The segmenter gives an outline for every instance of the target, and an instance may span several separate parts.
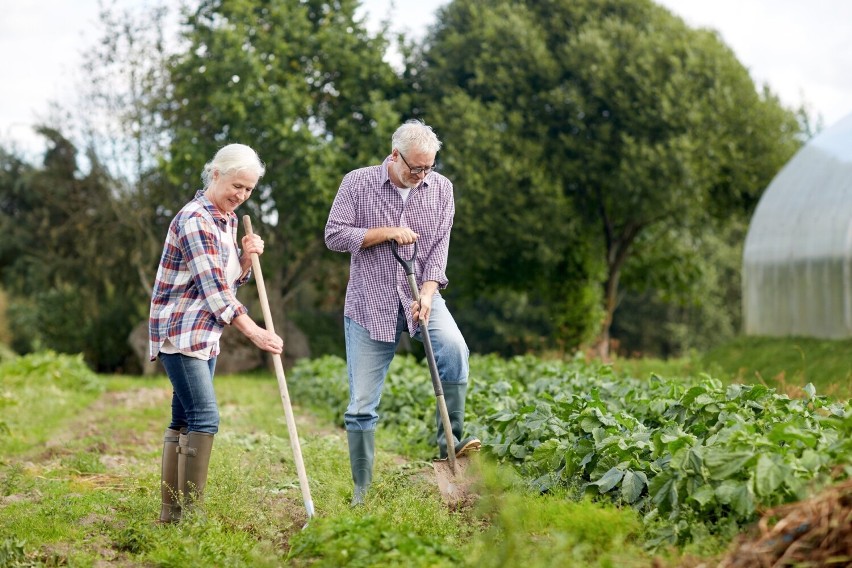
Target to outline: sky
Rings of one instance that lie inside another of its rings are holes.
[[[804,104],[813,116],[819,115],[827,128],[852,112],[852,2],[843,0],[657,0],[692,26],[715,29],[748,69],[758,85],[768,84],[787,106],[796,107]],[[42,143],[32,130],[34,124],[50,116],[51,103],[70,106],[78,93],[83,52],[92,46],[98,35],[99,0],[43,0],[28,2],[17,0],[0,0],[0,50],[4,83],[0,91],[0,146],[12,147],[33,158],[42,151]],[[386,15],[392,18],[394,30],[419,36],[434,20],[436,10],[449,0],[363,0],[361,9],[369,28],[375,30]],[[148,0],[107,0],[121,8],[150,6],[156,2]]]

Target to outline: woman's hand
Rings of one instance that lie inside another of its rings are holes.
[[[275,354],[281,354],[283,351],[283,339],[276,334],[265,329],[257,324],[245,313],[238,316],[232,320],[232,324],[260,349]]]
[[[259,348],[265,351],[275,354],[281,354],[283,351],[283,339],[276,334],[258,326],[257,331],[249,336],[249,339]]]
[[[241,241],[242,245],[243,254],[249,256],[253,253],[260,255],[262,255],[264,250],[264,241],[256,234],[247,235],[249,234],[243,236]]]

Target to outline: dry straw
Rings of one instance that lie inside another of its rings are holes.
[[[812,499],[781,506],[766,511],[753,531],[742,538],[720,564],[718,568],[776,568],[792,566],[801,567],[831,567],[852,566],[852,479],[831,487]]]

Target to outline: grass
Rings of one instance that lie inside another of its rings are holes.
[[[727,382],[762,383],[777,388],[794,396],[800,395],[802,386],[813,383],[818,393],[840,399],[848,399],[852,394],[852,340],[824,340],[809,338],[739,337],[718,346],[704,353],[666,360],[648,358],[640,359],[616,359],[612,366],[617,372],[636,377],[646,377],[653,373],[669,378],[688,377],[704,373]]]
[[[413,566],[496,567],[522,564],[529,568],[557,566],[650,566],[655,558],[643,549],[641,522],[635,512],[586,501],[577,503],[565,495],[533,495],[506,476],[506,470],[483,460],[477,505],[451,510],[440,499],[427,463],[385,451],[378,452],[374,483],[365,507],[350,508],[351,486],[345,437],[340,428],[300,407],[294,409],[317,517],[307,522],[275,379],[266,374],[216,377],[216,387],[222,414],[222,429],[215,442],[204,506],[179,524],[163,526],[154,522],[159,510],[159,467],[162,437],[169,412],[170,389],[166,378],[95,377],[64,357],[55,355],[57,374],[48,359],[22,358],[14,372],[0,367],[0,390],[8,399],[2,415],[7,428],[0,436],[0,566],[64,565],[71,566]],[[678,552],[660,561],[662,566],[677,564]],[[379,438],[381,451],[395,447]]]
[[[708,538],[686,550],[669,550],[652,554],[645,550],[642,523],[635,512],[558,493],[543,495],[528,492],[502,468],[481,459],[477,504],[453,510],[443,506],[422,456],[396,443],[387,429],[380,431],[374,484],[365,507],[350,509],[351,487],[345,438],[330,409],[294,409],[317,517],[307,522],[276,382],[268,373],[216,378],[223,427],[215,443],[204,507],[178,525],[162,526],[154,523],[159,507],[159,469],[162,435],[169,413],[170,388],[166,378],[100,377],[88,371],[80,359],[47,353],[0,363],[0,567],[44,565],[93,566],[113,565],[188,566],[465,566],[543,568],[552,566],[615,567],[713,565],[727,543]],[[664,361],[618,359],[613,365],[617,372],[642,377],[653,373],[672,378],[708,373],[725,381],[763,382],[792,392],[811,381],[819,393],[848,398],[850,391],[852,342],[799,339],[739,338],[705,354]]]
[[[704,365],[713,365],[719,368],[733,380],[746,383],[763,382],[780,386],[790,385],[798,387],[813,383],[819,393],[841,398],[848,398],[852,393],[852,339],[842,340],[822,340],[810,338],[741,337],[719,346],[706,353],[701,359]]]

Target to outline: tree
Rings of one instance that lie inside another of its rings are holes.
[[[71,353],[84,352],[87,362],[100,371],[135,368],[126,339],[132,326],[145,319],[158,256],[161,252],[165,225],[157,206],[174,193],[157,174],[156,166],[164,138],[161,116],[156,107],[167,87],[164,80],[166,54],[164,32],[169,12],[162,6],[152,7],[143,13],[102,8],[100,16],[101,35],[86,53],[76,108],[60,109],[39,130],[49,143],[42,167],[22,163],[12,154],[3,154],[4,174],[0,186],[3,202],[0,212],[0,224],[10,223],[10,230],[0,249],[0,273],[12,295],[9,310],[15,322],[14,345],[21,352],[43,347]],[[82,139],[86,151],[81,168],[75,139]]]
[[[184,31],[185,49],[170,63],[171,91],[163,111],[172,141],[164,163],[171,182],[181,188],[180,200],[187,200],[200,185],[199,176],[205,162],[227,142],[243,142],[255,148],[268,167],[258,190],[242,211],[252,215],[255,230],[265,238],[264,272],[273,308],[279,310],[315,273],[325,252],[322,235],[328,210],[344,172],[357,166],[380,161],[389,150],[387,144],[400,116],[393,106],[400,93],[400,82],[390,66],[382,60],[386,45],[383,37],[372,37],[354,15],[357,4],[355,0],[286,2],[234,0],[209,0],[200,2],[197,9],[185,14]]]
[[[125,268],[138,278],[128,293],[141,304],[141,312],[147,308],[167,225],[170,220],[164,213],[182,204],[174,185],[170,184],[160,170],[160,160],[168,148],[169,134],[164,124],[162,109],[170,88],[167,62],[177,48],[176,38],[166,38],[167,30],[174,28],[175,12],[163,4],[155,4],[142,9],[118,11],[116,7],[102,8],[99,17],[101,32],[93,47],[85,53],[77,111],[84,142],[97,156],[96,160],[111,179],[111,198],[116,220],[122,230],[134,235],[135,245],[126,258],[129,264]]]
[[[4,235],[0,249],[0,275],[4,287],[10,294],[9,311],[14,336],[13,347],[23,352],[43,347],[71,353],[83,352],[88,362],[100,371],[113,371],[124,366],[129,350],[124,339],[139,316],[139,303],[133,295],[135,275],[125,269],[133,252],[133,237],[118,220],[121,210],[115,206],[112,190],[114,183],[97,160],[94,152],[88,152],[89,169],[84,173],[78,166],[76,148],[61,132],[42,126],[39,131],[48,141],[43,167],[35,167],[24,163],[13,155],[0,152],[0,230]]]
[[[602,285],[603,313],[597,342],[601,356],[608,356],[610,329],[618,302],[620,279],[626,267],[647,259],[660,260],[664,255],[634,256],[637,243],[645,235],[701,233],[713,221],[748,213],[771,178],[799,146],[796,114],[782,107],[768,89],[758,92],[746,69],[712,31],[691,29],[681,20],[649,0],[552,0],[525,2],[456,0],[444,9],[429,37],[416,82],[422,88],[423,108],[440,108],[443,116],[456,107],[478,108],[487,124],[478,130],[479,140],[498,136],[509,152],[498,154],[496,161],[518,163],[535,184],[494,183],[490,178],[465,178],[465,183],[490,183],[491,200],[479,202],[482,207],[512,199],[518,191],[563,211],[562,219],[583,218],[585,228],[581,250],[596,257],[596,261],[584,260],[591,278],[598,262],[604,267]],[[539,206],[526,236],[552,251],[554,212],[540,213],[547,207]],[[684,258],[670,259],[636,270],[675,271]],[[550,185],[549,196],[532,196],[531,185]],[[563,227],[557,227],[556,238],[564,238]],[[482,160],[481,153],[466,159]],[[511,229],[503,245],[513,237]]]

